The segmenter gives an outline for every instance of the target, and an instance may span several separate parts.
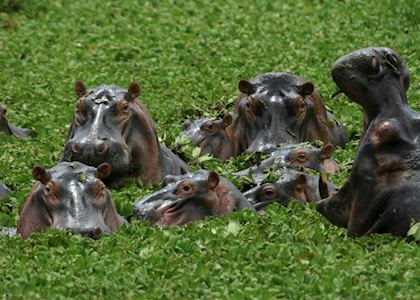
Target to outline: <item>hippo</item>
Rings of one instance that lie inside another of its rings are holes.
[[[109,163],[112,168],[112,172],[105,182],[122,186],[128,178],[138,177],[143,184],[156,184],[166,175],[170,174],[177,175],[185,173],[189,170],[188,165],[175,155],[164,145],[159,143],[151,116],[142,103],[136,99],[140,96],[140,86],[134,82],[129,85],[128,90],[115,86],[100,86],[88,91],[82,81],[77,81],[75,87],[76,94],[80,97],[77,103],[77,109],[74,115],[61,161],[79,161],[91,166],[96,167],[105,162]]]
[[[408,107],[406,94],[409,84],[409,74],[406,65],[395,51],[389,48],[365,48],[350,53],[337,60],[332,67],[332,76],[339,89],[352,101],[362,106],[365,118],[365,132],[361,139],[349,178],[340,190],[317,204],[318,211],[335,225],[347,228],[347,232],[350,237],[364,236],[373,233],[390,233],[397,236],[406,236],[412,222],[420,220],[420,114]]]
[[[334,160],[333,156],[334,146],[331,144],[324,145],[322,148],[318,148],[307,143],[302,143],[300,144],[288,144],[278,147],[270,144],[263,147],[258,147],[257,150],[264,154],[269,154],[270,157],[262,161],[257,165],[247,169],[240,171],[234,174],[245,176],[251,172],[254,173],[262,172],[267,169],[276,167],[279,168],[285,167],[297,169],[307,168],[322,173],[336,174],[339,169],[338,163]]]
[[[5,196],[9,195],[12,191],[5,185],[0,183],[0,199],[4,197]]]
[[[200,147],[202,155],[206,154],[210,154],[214,157],[222,161],[224,161],[239,154],[240,154],[239,148],[239,144],[229,127],[232,122],[232,115],[228,114],[222,119],[215,119],[207,117],[198,119],[191,123],[188,119],[184,123],[184,131],[177,139],[178,141],[191,140],[193,146]]]
[[[252,210],[252,206],[243,195],[231,182],[224,178],[219,176],[217,172],[211,171],[200,170],[196,172],[178,176],[168,176],[164,178],[162,189],[138,201],[133,204],[133,210],[135,218],[148,220],[152,224],[164,226],[184,225],[191,222],[203,219],[208,216],[219,216],[230,213],[234,211],[241,211],[248,208]]]
[[[262,211],[270,204],[275,202],[285,206],[287,206],[293,198],[298,203],[303,203],[316,202],[321,200],[321,197],[319,184],[320,178],[317,176],[285,168],[278,171],[279,179],[273,183],[261,183],[259,182],[257,186],[245,192],[244,195],[251,203],[257,211]],[[332,193],[335,189],[333,185],[329,183],[325,183],[327,184],[328,191]]]
[[[6,115],[7,109],[2,105],[0,105],[0,134],[3,134],[13,136],[17,138],[25,138],[33,136],[34,134],[30,129],[26,129],[17,127],[10,123],[8,121],[5,115]]]
[[[33,232],[51,227],[64,229],[85,235],[95,239],[99,238],[102,233],[111,233],[127,222],[118,214],[110,195],[102,180],[111,174],[111,166],[107,163],[103,163],[96,168],[85,165],[79,162],[61,162],[48,171],[42,166],[33,167],[32,174],[37,181],[27,198],[21,212],[17,226],[17,233],[25,239]]]
[[[335,116],[331,122],[328,116],[324,103],[312,83],[291,73],[266,73],[249,80],[240,80],[238,86],[240,92],[235,103],[232,126],[235,137],[239,140],[242,151],[252,151],[265,144],[295,143],[320,140],[325,143],[337,143],[334,145],[343,146],[347,141],[347,134],[342,126],[333,131],[337,124]],[[336,133],[340,136],[332,136]]]

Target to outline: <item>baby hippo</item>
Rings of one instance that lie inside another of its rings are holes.
[[[288,169],[283,169],[279,179],[274,183],[266,183],[259,185],[248,191],[244,195],[251,203],[257,211],[263,211],[269,204],[278,203],[284,206],[288,205],[292,199],[299,203],[303,203],[316,202],[322,199],[319,190],[319,178],[316,176]],[[334,191],[334,186],[328,183],[327,187],[330,192]]]
[[[5,115],[6,115],[7,110],[5,106],[0,105],[0,133],[13,136],[19,138],[24,138],[33,135],[33,132],[30,130],[17,127],[9,123]]]
[[[99,238],[103,232],[109,233],[117,230],[121,224],[126,222],[117,212],[114,204],[109,193],[101,179],[107,177],[111,172],[110,164],[104,163],[96,168],[87,166],[78,162],[62,162],[47,171],[41,166],[34,167],[31,175],[38,181],[33,188],[28,197],[21,212],[17,227],[17,231],[23,238],[27,238],[33,232],[51,227],[64,229],[83,234],[95,239]]]
[[[184,139],[190,140],[194,146],[201,148],[201,154],[210,154],[222,161],[224,161],[239,154],[239,145],[233,135],[233,133],[228,129],[232,122],[232,116],[229,114],[222,119],[202,118],[196,120],[192,123],[188,120],[184,122],[184,131],[178,140],[182,141]]]
[[[150,223],[164,226],[183,225],[195,221],[203,219],[208,216],[219,216],[248,208],[252,209],[251,205],[238,189],[230,182],[213,171],[210,172],[201,170],[199,172],[176,176],[166,176],[164,180],[162,189],[134,203],[133,208],[135,217],[148,220]]]
[[[327,144],[321,148],[318,148],[306,143],[300,144],[291,144],[283,146],[279,148],[273,145],[257,149],[264,154],[268,154],[271,156],[264,160],[257,165],[239,172],[235,173],[236,175],[247,176],[251,170],[253,174],[257,173],[261,173],[270,168],[279,168],[286,167],[296,169],[308,168],[316,171],[322,173],[337,174],[339,166],[332,156],[335,147],[331,144]]]

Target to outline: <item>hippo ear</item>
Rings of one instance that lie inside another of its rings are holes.
[[[32,171],[32,174],[33,178],[39,181],[44,185],[48,183],[51,179],[51,177],[50,173],[46,171],[44,167],[40,166],[35,166]]]
[[[129,86],[128,90],[130,97],[131,100],[133,100],[139,97],[141,93],[140,89],[140,85],[139,84],[135,82],[131,82]]]
[[[298,85],[299,90],[298,93],[303,96],[309,95],[313,93],[314,89],[314,85],[310,82],[309,81],[304,83],[299,86]]]
[[[183,124],[183,126],[184,130],[185,130],[189,129],[191,125],[191,121],[189,120],[185,120]]]
[[[324,145],[324,146],[321,150],[320,155],[320,159],[323,160],[328,159],[332,157],[334,151],[334,147],[333,145],[329,143],[330,144]]]
[[[303,174],[299,174],[296,179],[294,185],[294,191],[296,199],[300,199],[299,200],[304,202],[308,202],[309,200],[305,192],[307,183],[307,179],[306,175],[302,173]]]
[[[103,163],[99,165],[96,170],[96,177],[100,179],[107,178],[111,173],[112,169],[110,164],[108,163]]]
[[[207,185],[208,189],[212,189],[216,188],[218,184],[220,179],[218,173],[214,171],[210,171],[208,176],[207,183]]]
[[[233,115],[230,114],[226,115],[223,119],[223,127],[225,128],[231,125],[233,120],[232,116]]]
[[[40,229],[45,229],[51,226],[51,221],[45,205],[43,201],[37,196],[36,192],[41,183],[37,183],[34,187],[29,195],[26,200],[23,208],[20,214],[17,226],[17,232],[25,239],[32,233]]]
[[[81,97],[85,95],[87,91],[86,87],[82,81],[78,80],[77,80],[75,84],[75,91],[78,96]]]
[[[120,226],[124,221],[122,217],[118,215],[115,205],[110,197],[108,198],[106,209],[106,213],[104,217],[104,222],[112,232],[118,229]]]
[[[243,93],[247,95],[250,95],[256,92],[256,88],[250,81],[246,80],[240,80],[238,84],[238,89]]]

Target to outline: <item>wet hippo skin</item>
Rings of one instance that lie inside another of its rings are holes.
[[[98,168],[90,167],[78,162],[61,162],[48,171],[40,166],[34,167],[32,174],[37,181],[26,200],[20,215],[17,227],[17,231],[23,238],[27,238],[33,232],[51,227],[73,231],[96,239],[100,237],[102,233],[108,233],[117,230],[122,223],[127,223],[117,212],[114,204],[109,193],[101,179],[108,177],[112,170],[108,163],[101,164]]]
[[[399,236],[405,236],[412,222],[420,218],[420,114],[408,107],[406,94],[409,84],[408,69],[398,54],[390,48],[365,48],[353,52],[336,61],[332,69],[332,76],[338,87],[350,100],[359,104],[363,107],[365,119],[365,132],[360,142],[350,177],[337,194],[319,202],[317,208],[325,217],[338,226],[347,227],[348,235],[354,237],[377,233],[389,233]]]
[[[204,170],[201,170],[195,173],[190,173],[178,176],[168,176],[164,179],[162,189],[134,203],[133,206],[134,216],[139,219],[143,219],[147,220],[152,224],[164,226],[183,225],[195,221],[203,219],[208,216],[220,216],[235,211],[240,211],[248,208],[252,210],[252,206],[239,190],[230,182],[213,171],[209,172]]]
[[[149,113],[142,103],[136,99],[140,96],[140,86],[136,83],[132,82],[127,90],[114,86],[100,86],[88,91],[82,82],[78,81],[75,87],[76,93],[80,98],[77,103],[77,108],[72,122],[62,158],[62,161],[79,161],[95,167],[105,162],[109,163],[112,168],[112,173],[105,183],[114,183],[118,186],[122,186],[127,178],[139,177],[143,184],[151,183],[156,185],[166,174],[181,174],[188,171],[188,166],[165,146],[158,142],[154,124]]]

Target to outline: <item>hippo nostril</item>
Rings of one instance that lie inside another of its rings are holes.
[[[104,154],[107,148],[106,144],[105,143],[101,143],[98,147],[98,153],[100,154]]]
[[[71,149],[74,153],[78,153],[79,152],[79,148],[76,142],[74,142],[71,147]]]

